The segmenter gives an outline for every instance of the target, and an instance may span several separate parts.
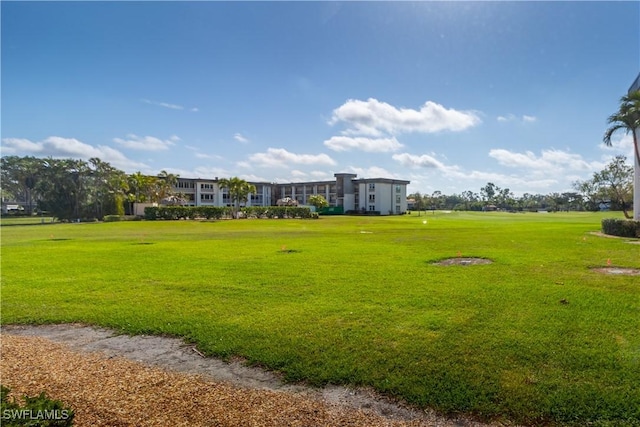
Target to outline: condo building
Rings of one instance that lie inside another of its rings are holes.
[[[383,215],[404,214],[407,210],[407,186],[409,181],[385,178],[364,178],[358,179],[356,174],[344,173],[335,173],[335,180],[283,183],[249,182],[256,187],[256,192],[249,195],[248,201],[243,206],[269,206],[276,205],[277,200],[288,197],[297,201],[299,205],[308,205],[309,196],[320,195],[326,199],[331,207],[341,207],[345,213],[368,212]],[[180,177],[174,189],[190,206],[230,206],[232,202],[226,189],[220,188],[218,176],[213,179],[185,178]]]

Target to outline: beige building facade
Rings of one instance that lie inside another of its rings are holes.
[[[271,206],[276,205],[277,200],[287,197],[297,201],[301,205],[309,205],[309,197],[315,195],[322,195],[332,207],[342,207],[345,213],[374,213],[382,215],[403,214],[407,211],[407,202],[406,198],[409,181],[384,178],[372,178],[358,179],[356,174],[342,173],[335,173],[335,180],[282,183],[251,182],[256,188],[255,194],[250,194],[249,199],[244,206]],[[186,200],[188,205],[197,206],[230,206],[232,202],[227,191],[219,186],[219,180],[216,176],[214,179],[190,178],[179,178],[174,190]]]

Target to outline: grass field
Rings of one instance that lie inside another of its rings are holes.
[[[178,335],[197,343],[201,352],[222,357],[241,355],[252,363],[282,371],[288,380],[320,384],[330,383],[368,385],[419,406],[430,407],[446,413],[464,412],[485,419],[503,419],[535,425],[547,424],[640,425],[640,276],[598,274],[589,268],[611,266],[640,268],[640,246],[621,239],[596,236],[603,213],[530,214],[437,212],[433,214],[384,217],[323,217],[318,220],[245,220],[206,222],[129,222],[2,227],[2,323],[86,322],[133,334],[145,333]],[[457,256],[489,258],[490,265],[440,266],[431,262]]]

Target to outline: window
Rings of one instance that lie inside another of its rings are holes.
[[[176,187],[179,188],[195,188],[195,183],[190,181],[179,181]]]
[[[201,194],[200,197],[201,195],[200,199],[204,201],[213,201],[215,195],[213,194]]]
[[[401,187],[400,185],[396,185],[396,193],[401,193]]]
[[[369,211],[375,211],[375,205],[369,205]]]
[[[204,183],[200,185],[201,190],[213,190],[214,188],[214,184],[206,183]]]
[[[397,195],[396,198],[396,204],[399,204],[401,201],[401,199],[399,195]]]
[[[375,191],[375,183],[369,183],[369,191]]]
[[[369,202],[375,202],[375,194],[370,194],[369,197]]]
[[[396,205],[395,208],[396,214],[399,214],[400,212],[400,205]]]

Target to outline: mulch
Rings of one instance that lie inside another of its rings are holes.
[[[76,352],[65,346],[40,337],[27,337],[1,334],[1,383],[11,388],[13,396],[35,396],[44,391],[50,398],[60,400],[75,411],[74,426],[314,426],[454,426],[459,424],[445,421],[397,421],[293,393],[245,388],[222,382],[215,382],[198,375],[173,372],[149,366],[119,357],[109,357],[101,353]]]

